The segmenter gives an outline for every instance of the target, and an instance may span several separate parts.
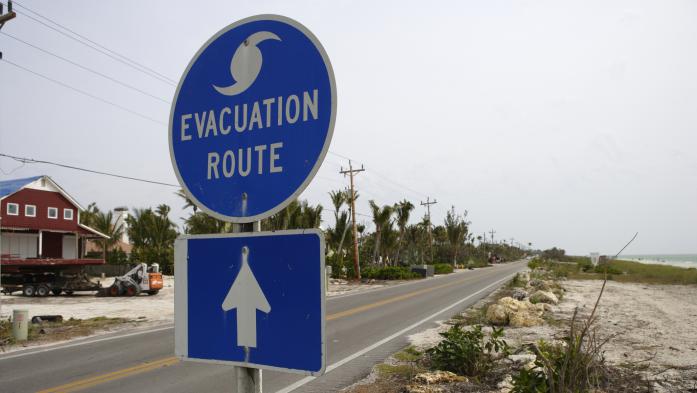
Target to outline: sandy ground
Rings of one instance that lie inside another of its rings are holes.
[[[94,292],[77,292],[71,296],[25,297],[16,292],[13,296],[2,295],[3,316],[10,314],[12,309],[27,309],[30,316],[41,315],[62,315],[64,319],[72,318],[81,319],[103,316],[114,318],[118,317],[150,322],[164,323],[173,321],[174,311],[174,276],[164,276],[164,287],[157,295],[151,296],[145,294],[135,297],[96,297]],[[113,281],[112,277],[101,281],[103,286],[108,287]]]
[[[652,285],[610,282],[607,285],[598,309],[598,333],[601,338],[611,337],[605,347],[605,358],[609,364],[628,366],[642,372],[644,378],[650,381],[654,392],[686,392],[697,391],[697,286],[667,285]],[[563,281],[562,285],[567,291],[563,299],[552,311],[554,318],[561,321],[571,319],[575,308],[579,307],[579,315],[590,315],[603,281],[593,280]],[[506,341],[513,346],[536,341],[540,339],[549,340],[562,338],[567,327],[563,322],[557,326],[547,325],[525,328],[506,328]],[[438,326],[407,336],[410,344],[422,350],[436,345],[442,338],[438,333],[447,330],[449,325],[439,320]],[[496,292],[474,304],[472,308],[479,308],[500,297]],[[370,383],[376,378],[375,369],[371,375],[355,385]]]
[[[637,366],[648,365],[650,373],[658,378],[697,378],[697,286],[669,285],[651,285],[628,283],[618,283],[609,280],[597,311],[600,337],[612,337],[605,346],[605,359],[612,364],[633,364]],[[582,281],[566,281],[562,283],[567,292],[562,302],[554,308],[555,318],[570,319],[576,306],[581,314],[586,316],[591,312],[603,282],[595,280]],[[523,340],[528,341],[543,334],[555,333],[559,336],[559,328],[530,328],[507,329],[507,336],[518,341]]]

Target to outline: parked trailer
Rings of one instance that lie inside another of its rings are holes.
[[[33,259],[3,258],[1,262],[1,274],[2,292],[9,294],[20,290],[25,296],[46,296],[50,294],[59,295],[63,293],[70,295],[76,291],[99,291],[102,287],[100,282],[95,283],[91,281],[85,272],[85,266],[94,265],[102,265],[105,261],[98,259]]]

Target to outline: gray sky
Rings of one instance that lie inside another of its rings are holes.
[[[368,169],[357,178],[360,196],[358,212],[369,215],[368,199],[387,205],[406,198],[417,204],[428,195],[439,200],[433,209],[434,222],[441,222],[449,206],[468,211],[476,233],[495,228],[497,237],[533,243],[537,247],[561,246],[573,253],[617,251],[637,230],[641,234],[627,253],[697,253],[697,50],[697,3],[693,1],[550,1],[382,2],[296,1],[292,2],[48,1],[24,0],[20,3],[178,82],[191,57],[212,34],[238,19],[261,13],[278,13],[298,20],[319,36],[332,62],[337,81],[338,116],[330,155],[303,197],[325,206],[325,223],[332,224],[328,191],[349,184],[337,171],[348,163],[338,155],[350,156]],[[169,157],[166,126],[99,102],[0,62],[0,152],[176,183]],[[186,215],[171,188],[108,178],[41,165],[24,165],[0,158],[1,179],[48,174],[85,205],[95,200],[101,208],[171,204],[176,217]],[[0,34],[3,58],[167,124],[170,105],[136,93],[39,52]],[[2,31],[170,101],[175,89],[77,43],[21,15],[3,27]],[[413,214],[419,217],[425,212],[420,206]]]

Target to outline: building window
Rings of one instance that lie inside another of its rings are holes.
[[[34,205],[25,205],[25,216],[28,217],[36,217],[36,206]]]
[[[48,218],[53,219],[57,219],[58,215],[58,209],[54,207],[49,207],[48,210]]]
[[[63,218],[66,220],[73,220],[73,209],[71,209],[65,208],[63,211]]]
[[[19,205],[16,203],[7,203],[7,215],[17,216],[19,213]]]

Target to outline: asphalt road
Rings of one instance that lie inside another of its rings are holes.
[[[525,268],[523,261],[488,268],[472,270],[351,295],[328,298],[326,309],[327,321],[326,327],[328,356],[326,373],[318,378],[269,371],[263,372],[263,388],[265,392],[327,392],[339,390],[364,377],[374,365],[407,344],[406,336],[433,326],[434,321],[444,319],[464,309],[500,286],[513,274]],[[181,362],[174,357],[174,331],[171,325],[154,329],[76,341],[66,345],[15,352],[0,356],[0,392],[36,392],[51,393],[81,391],[92,392],[166,392],[170,393],[211,392],[231,392],[235,390],[231,366]]]

